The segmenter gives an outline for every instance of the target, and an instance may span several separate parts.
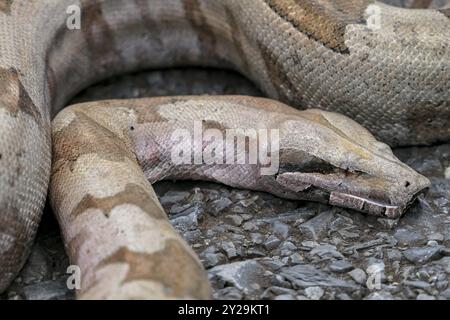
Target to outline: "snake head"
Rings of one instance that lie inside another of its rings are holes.
[[[415,199],[430,186],[430,181],[399,160],[393,153],[389,146],[376,140],[373,135],[354,121],[342,115],[318,110],[308,110],[302,112],[301,119],[283,121],[281,126],[280,165],[276,180],[281,192],[286,193],[292,198],[312,200],[375,215],[394,219],[400,217]]]

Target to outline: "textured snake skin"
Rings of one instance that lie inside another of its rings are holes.
[[[302,109],[311,107],[343,113],[364,126],[379,139],[391,145],[426,144],[447,140],[450,136],[450,49],[448,33],[450,29],[449,10],[409,10],[391,7],[374,1],[276,0],[129,0],[125,1],[107,0],[0,0],[0,291],[8,285],[24,263],[38,225],[49,182],[51,165],[51,148],[50,121],[75,93],[97,81],[116,74],[147,68],[159,68],[191,65],[230,68],[237,70],[255,82],[267,96]],[[82,30],[69,30],[66,25],[68,7],[74,4],[81,6]],[[118,252],[116,259],[135,261],[134,266],[113,265],[122,272],[134,268],[141,273],[139,258],[125,250]],[[208,289],[191,289],[168,293],[164,296],[207,296]],[[410,173],[416,180],[407,182],[414,188],[422,189],[428,182]],[[333,203],[353,207],[346,196],[336,196]],[[172,252],[183,251],[184,245],[175,241],[173,245],[164,247]],[[310,178],[310,185],[320,179],[322,188],[329,188],[330,176],[326,179]],[[288,187],[299,177],[286,175],[281,181]],[[153,286],[143,296],[161,296]],[[63,149],[77,161],[77,156],[68,145]],[[86,294],[98,297],[97,290],[86,290]],[[355,182],[356,191],[367,190]],[[356,159],[347,159],[350,170]],[[330,147],[325,141],[319,141],[322,148]],[[199,266],[195,258],[190,265]],[[95,281],[86,280],[95,288]],[[164,269],[165,264],[153,266]],[[163,231],[167,222],[160,224]],[[388,157],[388,150],[382,148]]]

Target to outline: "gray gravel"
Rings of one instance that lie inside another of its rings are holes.
[[[343,300],[356,299],[381,300],[404,299],[428,300],[433,299],[450,299],[450,176],[445,177],[445,172],[450,172],[450,144],[430,147],[395,149],[398,158],[432,179],[432,185],[427,195],[415,204],[403,218],[394,222],[319,204],[284,200],[264,193],[233,189],[220,185],[202,182],[162,182],[154,185],[162,204],[175,226],[196,251],[209,273],[216,299],[264,299],[297,300],[336,299]],[[21,274],[1,298],[6,299],[71,299],[75,294],[65,287],[68,263],[55,220],[47,208],[31,257]],[[202,93],[199,81],[212,83],[211,93],[237,93],[259,95],[258,91],[237,75],[226,76],[221,72],[203,70],[195,74],[192,86],[180,83],[178,79],[187,78],[193,71],[179,70],[168,74],[153,72],[120,78],[114,83],[109,82],[87,92],[78,101],[101,98],[145,96],[180,93]],[[168,81],[165,92],[159,81]],[[224,80],[225,86],[217,85]]]

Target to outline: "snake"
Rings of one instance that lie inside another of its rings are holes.
[[[72,263],[80,267],[82,278],[76,297],[83,299],[210,299],[211,289],[207,274],[193,251],[171,225],[152,188],[152,183],[166,179],[208,180],[233,187],[268,192],[283,198],[320,202],[385,218],[399,218],[419,195],[429,187],[430,181],[396,158],[390,147],[436,144],[450,139],[450,9],[406,9],[371,0],[6,0],[0,2],[0,293],[9,286],[25,263],[34,239],[48,191],[51,204],[59,222],[66,250]],[[235,70],[254,82],[268,98],[237,96],[188,96],[98,101],[65,107],[71,98],[86,87],[106,78],[143,69],[173,68],[180,66],[207,67]],[[251,140],[262,144],[270,161],[236,161],[253,157]],[[215,162],[192,160],[210,150]],[[231,161],[224,161],[224,150],[231,150]],[[200,141],[193,139],[199,129],[202,133]],[[184,161],[174,163],[174,154]],[[225,139],[231,131],[233,139]]]

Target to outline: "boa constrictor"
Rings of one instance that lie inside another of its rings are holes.
[[[377,141],[369,132],[390,145],[427,144],[448,140],[450,136],[450,10],[407,10],[368,0],[74,0],[0,0],[0,291],[6,288],[24,263],[37,228],[48,187],[52,164],[51,201],[60,223],[70,259],[82,269],[82,286],[79,298],[209,298],[210,290],[208,280],[196,257],[172,228],[156,198],[150,183],[166,178],[206,179],[238,187],[267,191],[283,197],[318,201],[392,218],[399,216],[413,199],[429,185],[429,181],[399,161],[387,145]],[[323,110],[298,111],[273,100],[239,97],[184,97],[129,101],[110,101],[70,107],[58,115],[51,130],[51,119],[73,95],[94,82],[116,74],[147,68],[177,67],[181,65],[233,68],[254,81],[267,96],[301,109],[318,108]],[[190,131],[195,119],[221,133],[228,128],[278,129],[280,133],[280,167],[274,176],[260,176],[257,165],[171,165],[169,158],[171,143],[169,132],[182,128]],[[73,4],[81,9],[81,30],[70,30],[67,26],[67,8]],[[353,118],[355,122],[343,116],[327,111],[337,111]]]

